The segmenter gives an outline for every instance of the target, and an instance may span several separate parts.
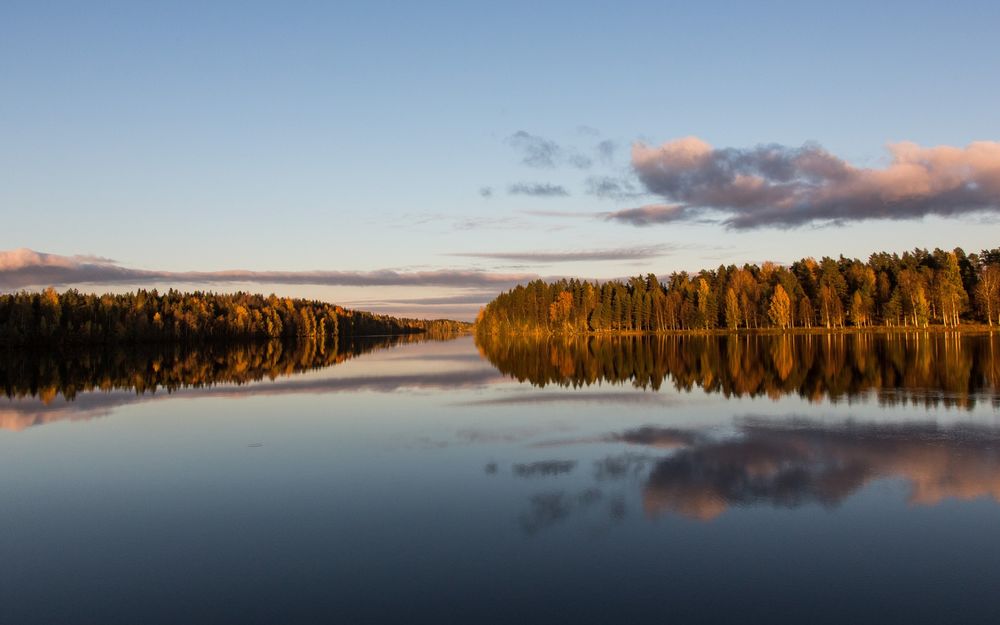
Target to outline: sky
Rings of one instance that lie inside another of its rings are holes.
[[[539,276],[599,279],[841,254],[863,258],[875,251],[960,246],[968,252],[998,246],[1000,228],[1000,97],[1000,4],[993,2],[731,2],[452,2],[142,2],[5,2],[0,3],[0,291],[54,285],[98,292],[143,287],[252,291],[318,298],[357,308],[410,316],[469,318],[499,291]]]

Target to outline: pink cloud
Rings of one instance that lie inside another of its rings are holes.
[[[655,148],[639,142],[632,147],[632,167],[647,190],[668,200],[668,204],[610,213],[608,218],[640,226],[696,217],[704,210],[722,214],[727,225],[737,228],[768,226],[790,227],[813,222],[837,222],[868,219],[900,219],[1000,211],[1000,142],[976,141],[963,148],[950,146],[923,147],[909,141],[888,145],[890,161],[884,168],[857,168],[812,143],[795,148],[778,145],[763,145],[748,149],[715,148],[697,137],[684,137]]]

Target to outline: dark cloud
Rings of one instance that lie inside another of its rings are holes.
[[[567,155],[565,160],[570,165],[578,169],[586,169],[592,166],[593,162],[590,158],[582,154],[572,152]]]
[[[607,213],[596,213],[588,211],[567,211],[545,210],[527,210],[522,212],[527,215],[543,217],[570,218],[581,218],[592,219],[598,216],[604,215]]]
[[[363,306],[348,302],[349,303],[342,304],[350,308],[363,309],[368,312],[393,316],[428,319],[446,319],[473,322],[483,304],[447,305],[415,305],[410,308],[403,308],[398,305],[384,306]]]
[[[348,300],[337,302],[344,306],[375,313],[422,318],[444,318],[462,320],[473,320],[479,310],[496,296],[496,292],[491,290],[456,295],[407,298]]]
[[[569,192],[561,185],[555,185],[547,183],[518,183],[511,185],[508,189],[508,193],[512,195],[526,195],[540,197],[561,197],[568,196]]]
[[[727,225],[734,228],[752,228],[764,226],[791,227],[817,222],[837,223],[869,219],[907,219],[932,215],[949,216],[975,212],[1000,211],[1000,142],[974,142],[965,147],[942,146],[926,148],[907,142],[890,145],[891,162],[884,168],[857,168],[812,143],[797,148],[773,144],[746,149],[717,149],[696,137],[685,137],[654,148],[638,142],[632,149],[632,167],[647,190],[673,203],[654,211],[639,209],[609,215],[613,219],[639,226],[691,218],[705,210],[723,213]]]
[[[688,207],[678,204],[669,205],[655,204],[599,214],[606,220],[622,222],[637,226],[642,226],[683,221],[690,217],[691,211]]]
[[[603,140],[596,145],[596,151],[603,162],[608,163],[612,161],[618,146],[613,140]]]
[[[175,272],[139,269],[124,267],[106,259],[48,254],[25,249],[0,252],[0,289],[10,290],[32,286],[86,284],[150,284],[155,283],[196,284],[245,283],[303,285],[355,286],[440,286],[445,287],[505,289],[535,278],[533,274],[503,274],[464,270],[445,270],[402,272],[393,270],[381,270],[364,272],[348,271],[259,271],[239,270]]]
[[[508,143],[522,153],[522,163],[531,167],[554,168],[557,160],[561,155],[561,150],[557,143],[539,136],[520,130],[507,138]]]
[[[633,198],[644,195],[628,178],[609,176],[591,176],[586,179],[587,191],[588,194],[601,198],[619,200]]]
[[[375,313],[420,318],[442,318],[472,321],[480,309],[496,296],[496,291],[489,291],[447,296],[435,296],[410,298],[347,300],[337,302],[346,307]]]
[[[456,295],[442,296],[371,300],[355,301],[350,302],[357,307],[364,309],[364,305],[379,306],[407,306],[411,305],[422,306],[431,306],[465,304],[478,304],[488,302],[496,296],[496,292],[492,291],[481,291]]]
[[[390,302],[394,304],[430,306],[462,304],[481,304],[489,301],[497,295],[491,291],[489,292],[479,292],[468,294],[447,296],[401,299]]]
[[[667,246],[661,246],[638,247],[582,251],[548,252],[541,251],[533,252],[477,252],[453,253],[448,255],[474,258],[483,258],[531,263],[551,263],[593,261],[639,260],[660,257],[665,255],[670,251]]]
[[[559,165],[567,165],[579,169],[586,169],[592,166],[592,160],[588,157],[571,148],[567,149],[561,147],[554,141],[521,130],[508,137],[507,142],[522,154],[521,162],[528,166],[538,168],[553,168]]]
[[[479,189],[480,195],[485,198],[489,198],[493,196],[493,188],[489,186],[484,186]]]

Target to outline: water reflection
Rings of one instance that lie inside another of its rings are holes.
[[[234,345],[210,344],[195,346],[170,345],[64,351],[38,350],[0,350],[0,387],[10,401],[0,404],[0,429],[19,431],[28,427],[67,420],[84,420],[105,416],[121,406],[179,394],[195,388],[199,397],[219,397],[367,391],[387,392],[414,387],[444,389],[483,385],[497,376],[491,368],[466,367],[458,371],[440,371],[428,366],[418,371],[387,371],[383,373],[342,378],[294,376],[331,367],[363,354],[426,340],[414,335],[394,337],[380,337],[344,342],[337,346],[309,341],[292,343],[272,342]],[[462,355],[423,354],[421,360],[452,360]]]
[[[217,614],[189,613],[192,603],[246,606],[242,621],[349,622],[521,622],[640,621],[668,606],[682,622],[809,622],[839,606],[826,622],[859,622],[899,613],[906,622],[995,622],[995,581],[1000,573],[1000,412],[978,398],[995,395],[989,337],[966,337],[946,345],[941,337],[896,336],[861,351],[846,337],[813,337],[814,344],[753,339],[734,347],[724,338],[625,344],[602,360],[580,358],[553,389],[521,384],[477,355],[472,338],[407,345],[351,357],[383,343],[323,352],[307,345],[130,353],[3,356],[1,380],[11,399],[0,398],[0,422],[12,429],[115,412],[115,417],[77,427],[35,428],[20,435],[0,430],[0,504],[7,528],[0,536],[0,623],[76,622],[84,612],[100,623],[218,622]],[[888,401],[935,396],[979,402],[973,411],[804,402],[794,397],[803,387],[835,399],[871,388]],[[553,361],[569,370],[564,346],[521,354],[540,376]],[[577,370],[590,367],[603,387],[573,388]],[[773,384],[781,402],[731,400],[725,395],[767,394]],[[745,374],[733,375],[725,367],[738,348]],[[791,368],[776,367],[773,354],[793,353]],[[281,606],[261,609],[259,597],[277,597]],[[669,392],[670,384],[712,393]],[[795,362],[812,349],[811,365]]]
[[[657,391],[666,381],[682,391],[696,387],[729,396],[779,396],[792,394],[813,400],[851,398],[873,393],[883,403],[912,402],[929,406],[942,405],[972,408],[978,396],[989,394],[997,406],[997,390],[1000,386],[1000,338],[993,334],[919,333],[862,334],[582,337],[509,340],[488,337],[476,339],[480,353],[502,372],[518,380],[536,385],[587,386],[604,382],[628,384]]]
[[[907,483],[909,504],[931,506],[948,499],[969,500],[986,497],[1000,502],[1000,429],[979,425],[942,426],[934,423],[875,424],[843,423],[833,425],[807,420],[743,419],[733,431],[645,426],[588,440],[568,439],[562,442],[564,450],[582,443],[625,443],[631,448],[593,461],[592,474],[593,486],[584,489],[591,503],[604,494],[608,484],[624,480],[637,483],[646,515],[674,514],[707,522],[734,507],[764,506],[790,508],[812,504],[835,507],[877,479],[899,479]],[[529,498],[525,529],[534,532],[568,517],[573,510],[583,510],[576,494],[544,491]],[[518,477],[523,465],[513,466],[513,474]],[[562,461],[564,466],[574,467],[573,461]],[[560,446],[555,440],[544,447]]]
[[[343,343],[339,346],[309,340],[287,343],[276,341],[243,344],[141,345],[100,349],[48,350],[14,349],[0,351],[0,386],[8,398],[37,397],[47,402],[60,396],[73,400],[80,393],[95,391],[128,390],[140,394],[153,393],[161,389],[168,391],[189,387],[208,387],[223,383],[243,384],[264,379],[274,379],[337,364],[360,354],[416,340],[411,337],[382,337]]]

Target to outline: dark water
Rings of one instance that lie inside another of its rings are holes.
[[[308,344],[70,353],[0,352],[0,606],[0,623],[615,623],[619,622],[764,623],[993,623],[1000,614],[1000,335],[911,334],[886,336],[698,337],[524,342],[378,342],[328,348]]]

